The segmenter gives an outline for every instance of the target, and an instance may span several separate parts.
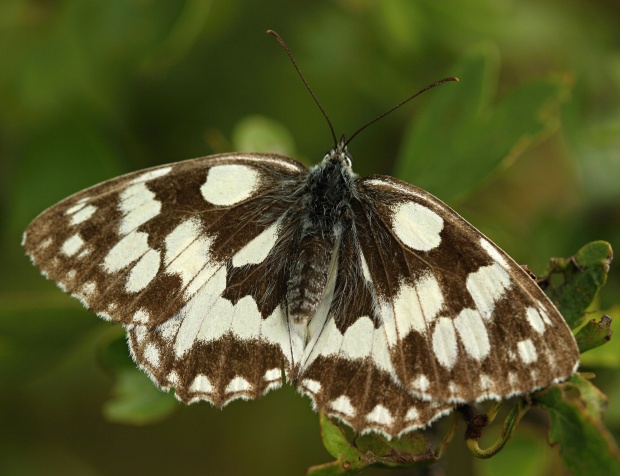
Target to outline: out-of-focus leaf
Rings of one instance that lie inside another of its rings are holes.
[[[104,404],[103,413],[109,420],[120,423],[139,425],[155,423],[167,417],[177,409],[179,404],[175,399],[172,392],[163,392],[142,372],[138,369],[129,356],[129,352],[124,337],[120,337],[112,340],[102,347],[99,353],[99,360],[103,367],[110,372],[115,380],[115,384],[113,392],[113,397]]]
[[[549,433],[549,439],[551,443],[560,445],[560,454],[569,470],[576,475],[589,475],[598,474],[605,475],[620,474],[620,453],[613,437],[605,427],[601,420],[603,412],[607,404],[607,399],[598,389],[587,380],[585,374],[574,374],[568,381],[548,388],[533,395],[534,401],[547,409],[551,417],[551,427]]]
[[[566,320],[569,326],[573,329],[581,325],[585,317],[586,310],[593,300],[601,287],[605,284],[613,255],[610,244],[604,241],[595,241],[584,246],[573,256],[569,258],[555,258],[550,261],[548,275],[539,283]]]
[[[155,423],[171,415],[179,406],[172,393],[160,391],[148,377],[136,368],[119,371],[115,376],[116,381],[114,389],[114,396],[103,405],[103,413],[109,420],[120,423],[139,425]]]
[[[606,343],[610,340],[613,333],[611,326],[612,319],[607,315],[603,315],[598,323],[594,319],[588,322],[575,336],[579,349],[580,353],[583,353],[589,350],[600,346]]]
[[[424,114],[416,120],[406,135],[395,172],[399,178],[418,185],[449,203],[468,194],[503,163],[509,163],[535,140],[556,127],[559,108],[566,91],[566,84],[559,78],[537,80],[515,91],[495,105],[490,104],[496,94],[499,57],[494,47],[486,45],[471,52],[450,73],[460,77],[460,84],[450,84],[430,93],[432,97]],[[445,177],[457,177],[449,181]]]
[[[294,141],[288,130],[281,124],[269,118],[259,115],[251,115],[246,117],[237,123],[233,132],[233,146],[234,150],[249,152],[254,152],[277,153],[285,155],[293,155],[295,148]]]

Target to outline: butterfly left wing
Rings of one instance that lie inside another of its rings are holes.
[[[397,378],[411,394],[423,399],[455,403],[504,398],[527,393],[569,377],[577,368],[579,353],[572,334],[563,318],[531,277],[507,255],[446,205],[425,191],[391,177],[371,176],[359,181],[359,200],[352,202],[363,257],[376,291],[379,320],[384,328],[391,361]]]
[[[122,176],[78,193],[45,211],[31,223],[24,235],[24,247],[34,262],[47,276],[104,318],[120,322],[127,327],[134,360],[163,388],[175,387],[178,397],[186,401],[204,398],[220,406],[235,398],[253,398],[280,384],[282,362],[289,371],[301,344],[300,337],[290,333],[282,306],[286,283],[286,261],[274,259],[273,253],[284,252],[295,237],[283,231],[287,222],[297,218],[289,210],[295,202],[307,170],[302,164],[284,157],[258,154],[228,154],[166,165]]]

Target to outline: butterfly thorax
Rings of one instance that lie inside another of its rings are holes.
[[[288,283],[287,295],[289,315],[296,324],[307,323],[315,313],[327,288],[330,266],[343,226],[343,220],[350,215],[350,206],[352,194],[357,176],[352,172],[350,157],[345,148],[340,146],[331,150],[321,163],[311,169],[307,177],[306,191],[303,197],[303,221],[302,230],[296,254],[291,267]]]

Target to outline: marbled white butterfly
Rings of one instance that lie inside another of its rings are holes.
[[[388,176],[357,177],[343,137],[311,170],[291,158],[272,154],[232,153],[201,158],[127,174],[77,193],[42,213],[28,227],[22,240],[28,254],[45,275],[100,316],[120,323],[127,329],[132,357],[162,389],[174,388],[177,398],[187,403],[204,399],[220,407],[237,398],[253,399],[282,384],[283,374],[318,407],[359,431],[377,431],[389,437],[427,425],[459,404],[520,395],[568,378],[578,365],[577,345],[565,321],[527,272],[444,203],[422,189]]]

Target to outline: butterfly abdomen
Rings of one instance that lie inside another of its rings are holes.
[[[327,284],[329,264],[334,250],[334,241],[319,235],[307,235],[302,238],[298,248],[298,253],[291,270],[288,283],[287,296],[289,315],[296,324],[307,323],[316,312]]]

